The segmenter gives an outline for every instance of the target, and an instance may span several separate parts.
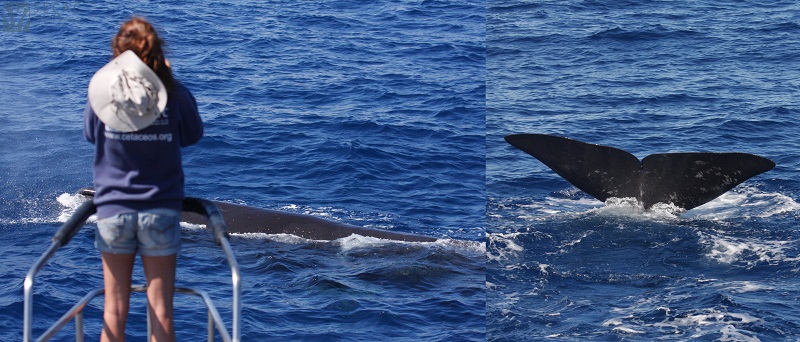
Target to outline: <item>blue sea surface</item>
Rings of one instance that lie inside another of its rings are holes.
[[[82,136],[82,112],[91,75],[110,60],[110,40],[122,22],[136,14],[151,20],[164,40],[175,76],[195,94],[207,133],[200,143],[184,150],[187,195],[312,215],[361,226],[440,237],[436,243],[401,243],[354,236],[326,243],[281,235],[232,235],[231,243],[243,272],[243,341],[481,341],[485,339],[485,7],[482,1],[209,1],[170,3],[130,2],[3,2],[7,29],[0,33],[0,230],[4,237],[0,243],[0,340],[22,340],[23,276],[50,243],[51,236],[82,199],[73,192],[91,184],[93,148]],[[34,335],[38,335],[90,289],[103,286],[99,254],[94,248],[92,221],[39,273],[34,298]],[[228,325],[231,317],[230,274],[222,253],[203,227],[184,226],[184,247],[178,258],[178,285],[207,289]],[[177,340],[192,341],[205,337],[206,312],[195,298],[176,298]],[[145,335],[144,295],[134,295],[127,331],[130,340],[143,340]],[[96,340],[102,325],[102,298],[86,307],[86,336]],[[68,325],[54,340],[74,339],[74,325]],[[141,266],[137,261],[133,282],[144,283]]]
[[[553,340],[560,341],[796,341],[800,333],[800,229],[797,222],[800,211],[800,123],[800,5],[792,1],[551,1],[496,0],[487,2],[487,185],[487,341]],[[746,152],[770,158],[778,164],[773,170],[753,178],[708,204],[683,213],[662,209],[647,211],[626,202],[601,203],[570,185],[537,160],[505,143],[502,136],[515,133],[545,133],[621,148],[641,158],[658,152]]]
[[[795,341],[800,334],[800,202],[800,106],[800,6],[792,2],[721,1],[497,0],[487,1],[222,1],[173,4],[72,2],[3,2],[5,31],[0,32],[0,224],[1,241],[0,340],[22,339],[22,277],[49,244],[52,234],[82,200],[74,191],[91,184],[92,146],[83,140],[81,114],[90,77],[110,59],[109,41],[123,20],[138,14],[152,20],[165,40],[175,75],[194,92],[205,124],[206,137],[184,152],[187,192],[193,196],[306,214],[366,227],[440,237],[436,243],[402,243],[354,236],[329,242],[266,234],[233,235],[231,241],[243,272],[243,341],[439,341],[602,340]],[[547,133],[624,149],[641,158],[653,153],[701,151],[754,153],[776,161],[776,168],[691,211],[645,210],[624,201],[600,202],[579,191],[535,159],[503,142],[504,134]],[[92,221],[43,269],[36,284],[34,333],[40,333],[89,290],[102,285],[99,256],[92,243]],[[179,256],[178,285],[207,289],[228,324],[231,316],[229,268],[204,227],[184,225],[184,249]],[[197,300],[180,296],[175,304],[178,340],[205,338],[206,312]],[[144,297],[134,294],[128,328],[129,340],[145,339]],[[87,339],[95,339],[101,329],[102,299],[86,308]],[[54,340],[73,340],[74,325],[68,325]],[[133,282],[142,283],[141,264],[136,265]]]

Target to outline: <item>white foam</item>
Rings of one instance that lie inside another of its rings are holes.
[[[644,209],[644,205],[634,198],[612,198],[606,199],[605,206],[591,210],[590,212],[605,216],[622,217],[639,220],[675,220],[679,218],[679,214],[685,212],[685,210],[676,206],[673,204],[657,203],[649,209]]]
[[[746,331],[742,330],[753,323],[763,322],[762,319],[746,313],[732,312],[726,307],[701,308],[686,310],[671,308],[664,304],[680,302],[693,296],[689,293],[677,295],[671,292],[667,298],[660,296],[640,298],[627,307],[615,307],[610,311],[618,316],[605,319],[602,325],[619,334],[638,334],[650,332],[655,328],[662,331],[673,331],[677,334],[685,334],[680,339],[691,340],[704,336],[709,336],[721,331],[728,334],[730,341],[750,341]],[[663,317],[659,320],[652,322],[648,319],[642,319],[643,316],[650,317]],[[712,280],[698,280],[698,282],[708,282]]]
[[[290,204],[282,207],[283,210],[290,210],[288,211],[298,210],[299,208],[299,206],[295,204]]]
[[[631,334],[643,334],[646,332],[639,330],[633,328],[625,326],[623,320],[624,318],[631,319],[630,315],[629,317],[619,318],[615,318],[604,321],[601,325],[608,327],[613,327],[611,330],[618,333]]]
[[[334,240],[332,243],[339,245],[342,251],[345,252],[356,249],[367,248],[372,248],[381,247],[395,243],[400,244],[405,242],[401,242],[371,237],[364,236],[353,234],[347,237]]]
[[[180,226],[183,228],[190,230],[198,230],[207,229],[207,226],[204,224],[199,224],[184,222],[180,222]]]
[[[461,253],[468,252],[478,254],[482,256],[486,254],[486,244],[482,241],[459,240],[455,239],[439,239],[434,242],[426,243],[435,246],[440,246],[444,248],[449,250],[453,250]]]
[[[64,207],[61,211],[57,219],[58,222],[66,222],[72,215],[79,206],[87,200],[87,197],[79,194],[62,193],[62,194],[58,196],[56,200]],[[92,215],[86,222],[96,222],[96,215]]]
[[[586,212],[595,208],[601,207],[603,203],[592,198],[587,197],[577,198],[565,198],[548,196],[543,199],[521,198],[513,199],[508,203],[497,203],[498,207],[498,211],[504,213],[501,215],[495,215],[488,213],[489,217],[496,217],[515,216],[516,218],[528,221],[537,221],[546,220],[559,215],[573,215]],[[490,198],[489,201],[493,201],[496,199]]]
[[[720,284],[724,289],[734,293],[766,292],[771,291],[775,289],[774,287],[766,285],[751,281],[734,281]]]
[[[560,248],[559,249],[559,252],[564,253],[567,249],[572,247],[580,243],[587,237],[595,233],[593,230],[589,230],[582,233],[581,236],[576,239],[564,242],[564,243],[556,247]]]
[[[622,319],[620,318],[613,318],[607,320],[602,323],[603,326],[618,326],[623,324]]]
[[[521,219],[532,221],[546,220],[558,215],[595,214],[650,219],[687,219],[724,220],[735,218],[745,218],[756,217],[765,218],[800,211],[800,204],[792,198],[777,192],[766,192],[753,185],[741,185],[703,205],[687,211],[672,204],[658,203],[647,210],[633,198],[610,198],[604,203],[588,197],[579,197],[573,192],[580,192],[575,188],[559,191],[566,197],[557,197],[549,196],[544,199],[522,204],[503,206],[502,211]]]
[[[248,239],[266,239],[281,243],[290,244],[299,244],[318,243],[329,244],[340,247],[342,252],[346,252],[358,249],[379,248],[391,245],[398,245],[419,246],[427,248],[435,248],[467,255],[473,254],[481,256],[485,255],[486,251],[484,242],[478,241],[474,241],[450,239],[441,239],[431,242],[416,242],[402,241],[363,236],[356,234],[330,241],[309,239],[290,234],[242,233],[232,233],[231,235],[241,238]],[[199,228],[205,228],[201,225],[194,225]]]
[[[634,334],[644,334],[645,332],[622,326],[618,326],[620,327],[615,327],[611,330],[619,333]]]
[[[754,186],[740,186],[725,193],[719,197],[682,215],[684,218],[694,218],[710,220],[724,220],[734,218],[747,218],[754,217],[765,218],[800,211],[800,204],[790,197],[780,193],[774,192],[765,192]]]
[[[540,273],[545,276],[549,274],[548,270],[546,269],[550,268],[550,265],[546,264],[539,264],[539,269]]]
[[[567,214],[584,213],[602,207],[603,203],[595,199],[587,197],[573,198],[566,198],[546,197],[544,205],[539,208],[540,212],[552,215],[563,213]]]
[[[759,262],[771,264],[778,262],[795,261],[800,260],[800,257],[791,258],[786,255],[785,251],[793,245],[793,241],[773,240],[764,240],[759,237],[733,237],[713,232],[708,233],[698,232],[701,243],[710,247],[706,255],[710,259],[727,264],[743,261],[745,261],[749,267]],[[744,256],[748,256],[747,260],[743,260]]]
[[[58,196],[56,200],[63,206],[69,208],[75,209],[79,206],[88,199],[85,196],[78,194],[62,193],[62,194]]]
[[[0,218],[0,225],[5,225],[26,224],[52,224],[53,222],[51,218],[37,217],[31,218],[22,218],[16,219]],[[62,220],[58,222],[63,222]]]
[[[498,261],[509,260],[509,259],[517,256],[520,252],[525,251],[523,247],[519,245],[514,241],[519,235],[524,233],[518,232],[512,233],[500,233],[486,234],[488,248],[490,252],[486,252],[487,261]]]
[[[661,327],[681,328],[703,326],[709,326],[723,324],[727,325],[742,324],[746,324],[763,321],[760,319],[747,314],[726,312],[723,312],[716,309],[706,309],[699,313],[689,314],[677,317],[673,317],[659,323],[655,323],[654,326]]]
[[[678,219],[681,213],[686,211],[672,204],[657,203],[647,211],[635,198],[608,198],[604,203],[588,197],[574,198],[545,197],[544,201],[513,206],[503,207],[502,210],[521,219],[529,221],[540,221],[550,219],[555,216],[572,216],[585,214],[650,220],[654,219],[661,220],[671,220]],[[515,208],[518,213],[513,213]]]
[[[281,233],[276,234],[260,233],[231,233],[230,235],[240,238],[249,239],[261,240],[265,239],[281,243],[290,244],[326,243],[341,244],[351,248],[363,241],[371,241],[368,239],[374,239],[374,241],[391,241],[374,238],[365,237],[358,235],[352,235],[348,237],[331,241],[325,240],[318,240],[310,239],[291,234]],[[201,228],[205,227],[201,225],[197,226]],[[364,247],[369,243],[363,243]],[[365,238],[363,240],[359,238]]]
[[[719,340],[721,342],[760,342],[761,340],[754,336],[747,335],[732,325],[728,325],[719,331],[723,334],[722,335]]]

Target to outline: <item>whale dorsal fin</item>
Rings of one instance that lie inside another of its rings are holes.
[[[773,168],[775,164],[766,158],[744,153],[684,153],[654,154],[641,161],[630,153],[613,147],[591,144],[567,138],[540,134],[517,134],[504,137],[508,143],[536,158],[579,189],[602,201],[612,197],[621,198],[635,198],[647,208],[657,203],[670,203],[688,210],[710,201],[748,179]]]

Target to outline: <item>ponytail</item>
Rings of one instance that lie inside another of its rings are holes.
[[[165,60],[162,47],[165,43],[158,36],[153,26],[143,18],[135,17],[130,20],[122,24],[117,34],[112,38],[111,45],[114,58],[129,49],[138,55],[140,59],[154,71],[165,86],[169,92],[172,90],[174,85],[174,80],[170,68]]]

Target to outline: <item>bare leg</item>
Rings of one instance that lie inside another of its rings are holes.
[[[125,341],[125,336],[124,332],[129,308],[130,297],[131,279],[132,271],[135,259],[135,254],[115,254],[102,252],[101,255],[103,265],[105,294],[104,305],[104,327],[102,332],[100,342],[106,342]]]
[[[170,342],[175,341],[175,334],[173,324],[173,301],[176,266],[176,254],[166,256],[142,256],[142,260],[147,281],[148,310],[150,310],[152,321],[152,337],[151,341],[166,342]]]

